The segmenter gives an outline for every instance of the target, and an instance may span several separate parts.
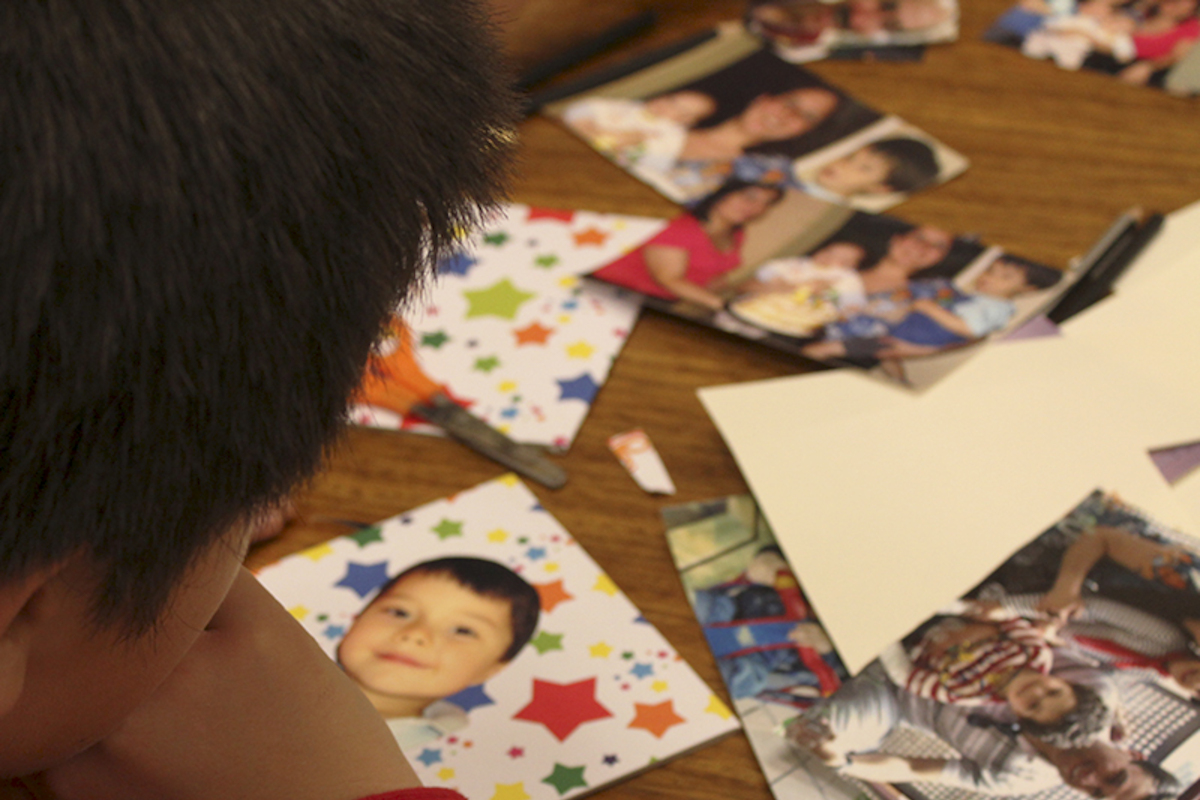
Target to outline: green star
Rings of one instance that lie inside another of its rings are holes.
[[[462,533],[463,523],[454,521],[444,517],[438,524],[431,529],[438,537],[441,540],[463,535]]]
[[[434,349],[438,349],[443,345],[450,340],[449,336],[443,329],[435,332],[422,334],[420,345],[424,347],[430,347]]]
[[[533,263],[538,267],[548,269],[553,267],[558,264],[560,260],[558,256],[554,254],[545,254],[537,257]]]
[[[488,288],[474,291],[465,291],[464,295],[470,305],[465,316],[469,318],[491,315],[510,320],[515,318],[517,312],[522,304],[536,296],[534,293],[522,291],[505,278]]]
[[[473,367],[474,370],[488,373],[500,366],[501,363],[498,357],[491,355],[492,356],[477,358]]]
[[[530,640],[530,644],[537,650],[540,655],[557,650],[563,650],[562,641],[564,634],[552,634],[541,630],[537,635]]]
[[[556,762],[552,773],[541,781],[554,787],[561,796],[572,788],[589,786],[583,778],[585,766],[569,767]]]
[[[510,237],[506,232],[501,231],[497,231],[488,234],[483,237],[483,241],[488,245],[499,246],[508,241]]]
[[[629,660],[633,658],[635,654],[631,651],[626,651],[621,654],[621,658],[625,660]]]
[[[370,526],[348,535],[348,538],[356,542],[360,548],[364,547],[369,543],[382,541],[381,528],[378,526]]]

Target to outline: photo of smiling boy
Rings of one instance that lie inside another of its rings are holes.
[[[417,563],[386,583],[356,618],[339,645],[336,658],[348,677],[357,685],[386,720],[401,748],[416,747],[467,726],[466,712],[443,699],[493,678],[514,658],[531,637],[539,621],[540,599],[535,589],[509,568],[490,560],[467,557],[448,557]]]

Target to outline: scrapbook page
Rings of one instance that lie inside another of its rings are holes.
[[[385,717],[424,785],[455,788],[468,797],[557,800],[589,792],[738,729],[737,719],[516,477],[508,475],[300,553],[260,570],[260,580],[360,687]]]
[[[610,159],[669,198],[689,206],[698,205],[730,181],[771,186],[791,192],[802,192],[875,212],[898,203],[911,194],[953,178],[968,166],[964,156],[915,127],[876,111],[799,66],[785,62],[736,25],[689,50],[633,74],[551,104],[544,110]]]
[[[1097,491],[1018,551],[959,600],[948,605],[882,653],[824,703],[789,722],[785,734],[800,751],[846,777],[858,779],[879,798],[980,798],[994,796],[1049,798],[1077,796],[1071,789],[1096,797],[1140,798],[1173,796],[1200,776],[1200,709],[1195,702],[1200,684],[1200,659],[1194,649],[1200,626],[1197,541],[1160,525],[1111,494]]]
[[[387,340],[376,358],[385,359],[406,347],[412,354],[407,372],[419,370],[426,385],[437,385],[469,412],[519,442],[567,450],[638,315],[638,301],[627,293],[583,281],[578,277],[633,247],[662,226],[661,220],[622,215],[510,205],[464,243],[461,251],[441,264],[438,279],[422,301],[403,313],[406,330]],[[395,429],[430,430],[422,421],[408,413],[406,391],[369,382],[350,416],[358,424]]]
[[[854,799],[860,790],[856,782],[843,778],[802,751],[793,750],[779,734],[780,726],[823,697],[832,694],[848,676],[752,497],[742,495],[664,508],[667,543],[686,591],[773,795],[778,798],[816,797]]]
[[[1175,94],[1192,96],[1200,92],[1200,50],[1195,47],[1200,38],[1200,5],[1194,0],[1140,0],[1120,2],[1114,0],[1046,1],[1016,3],[1002,14],[984,34],[988,40],[1016,48],[1030,58],[1049,60],[1065,70],[1090,70],[1108,74],[1125,83],[1160,88]]]
[[[901,0],[891,3],[874,0],[751,0],[744,19],[747,29],[763,38],[781,58],[796,64],[827,58],[870,58],[876,60],[918,60],[926,44],[950,41],[958,36],[956,0]]]
[[[921,388],[937,381],[969,354],[969,346],[1011,332],[1050,303],[1070,282],[1063,270],[1037,263],[931,225],[916,224],[891,216],[858,212],[809,197],[786,198],[757,186],[741,186],[731,191],[720,190],[699,206],[678,217],[636,249],[590,274],[592,278],[641,292],[649,306],[813,360],[835,365],[875,369],[902,383]]]

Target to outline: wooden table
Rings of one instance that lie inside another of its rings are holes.
[[[1134,204],[1167,212],[1200,198],[1200,103],[1122,84],[1104,75],[1066,72],[979,39],[983,30],[1007,5],[1007,0],[962,0],[961,41],[930,49],[922,62],[910,64],[823,62],[811,69],[876,109],[899,115],[969,156],[968,172],[945,186],[921,193],[891,212],[902,217],[980,236],[1019,254],[1060,266],[1086,249],[1119,212]],[[570,452],[559,459],[571,476],[559,492],[531,486],[543,504],[583,545],[712,687],[728,697],[671,564],[658,511],[664,506],[747,491],[745,483],[694,393],[698,387],[788,375],[809,368],[791,358],[650,312],[639,321]],[[249,555],[254,567],[343,532],[329,518],[376,521],[495,477],[502,469],[452,442],[412,435],[353,429],[324,472],[297,500],[303,520]],[[661,216],[676,214],[676,208],[549,121],[534,118],[521,125],[521,161],[512,199],[537,205]],[[602,797],[766,800],[770,796],[744,736],[734,736],[597,794]],[[622,0],[534,0],[508,27],[511,48],[524,62],[547,53],[538,43],[592,32],[645,4]],[[652,48],[740,14],[740,1],[657,2],[661,22],[654,30],[593,61],[573,74]],[[679,490],[674,497],[660,498],[641,493],[604,445],[608,435],[642,426],[658,447]]]

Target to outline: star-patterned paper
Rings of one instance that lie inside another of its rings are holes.
[[[586,793],[738,729],[737,719],[516,477],[508,475],[287,558],[260,571],[261,581],[301,623],[332,658],[346,630],[384,582],[413,564],[445,556],[469,556],[497,561],[522,576],[537,592],[542,612],[530,643],[495,676],[448,699],[467,714],[467,727],[405,751],[425,785],[454,788],[474,800],[557,800]]]
[[[550,210],[511,204],[464,244],[462,250],[441,263],[438,280],[423,302],[404,315],[412,331],[416,357],[424,371],[473,413],[517,441],[567,450],[636,319],[639,303],[631,294],[579,278],[633,248],[662,228],[662,220],[582,211]],[[382,408],[360,405],[351,416],[359,424],[391,428],[430,429]]]

